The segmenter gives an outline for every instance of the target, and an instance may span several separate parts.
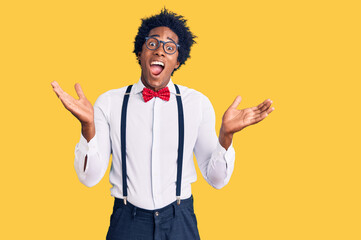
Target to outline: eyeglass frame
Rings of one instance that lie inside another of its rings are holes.
[[[154,37],[145,37],[145,43],[147,43],[148,39],[152,38],[158,41],[158,45],[157,48],[153,49],[151,49],[146,45],[148,44],[145,44],[148,49],[152,51],[154,51],[158,49],[160,45],[160,43],[163,43],[163,48],[164,52],[168,54],[168,55],[172,55],[176,53],[180,47],[180,45],[171,40],[172,41],[167,41],[167,42],[160,40]],[[176,48],[175,52],[171,53],[168,53],[165,49],[165,44],[168,43],[174,43],[176,46]]]

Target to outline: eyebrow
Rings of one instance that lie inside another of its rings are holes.
[[[176,43],[172,38],[168,37],[167,38],[169,39],[175,43]]]
[[[172,39],[173,38],[168,37],[166,38],[174,42],[175,43],[177,42]],[[160,35],[150,35],[152,36],[148,36],[151,37],[160,37]]]

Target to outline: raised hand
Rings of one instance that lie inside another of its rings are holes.
[[[242,98],[238,95],[232,104],[229,108],[228,108],[224,114],[222,119],[222,123],[219,136],[219,141],[222,146],[226,149],[230,146],[233,138],[233,134],[241,130],[250,125],[257,123],[261,121],[271,113],[275,109],[270,107],[272,102],[269,98],[262,103],[255,107],[238,110],[237,108],[240,103]]]
[[[233,134],[241,130],[250,125],[255,124],[261,121],[269,115],[275,108],[270,108],[272,102],[269,98],[260,104],[258,106],[239,110],[237,108],[240,103],[242,99],[240,96],[237,96],[233,103],[227,110],[224,114],[222,120],[222,127],[224,132],[229,134]]]
[[[83,92],[79,83],[76,83],[74,87],[79,98],[80,99],[76,99],[64,91],[63,91],[59,85],[56,81],[52,81],[51,84],[55,93],[61,101],[65,108],[71,112],[82,124],[83,125],[90,125],[94,123],[94,110],[92,105],[85,96]]]

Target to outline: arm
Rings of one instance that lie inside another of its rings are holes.
[[[96,185],[103,177],[107,169],[111,152],[111,145],[108,121],[105,113],[106,111],[108,102],[106,96],[101,95],[94,104],[94,123],[90,125],[82,125],[82,132],[79,143],[75,146],[75,155],[74,166],[80,182],[89,187]]]
[[[81,182],[90,187],[98,183],[103,176],[107,168],[110,154],[110,148],[109,129],[104,109],[107,109],[107,105],[108,103],[103,95],[100,96],[93,107],[84,94],[79,83],[75,83],[75,89],[79,99],[76,99],[67,93],[63,91],[57,82],[53,80],[52,84],[53,90],[61,101],[65,108],[70,112],[80,121],[82,128],[81,138],[75,149],[75,169]]]
[[[217,137],[215,130],[215,112],[208,98],[204,97],[201,104],[202,120],[198,130],[198,135],[194,150],[195,155],[202,174],[206,181],[212,186],[217,189],[224,187],[229,181],[233,171],[234,167],[235,153],[231,141],[226,148],[221,145]]]
[[[241,101],[241,97],[238,95],[232,104],[223,115],[221,127],[218,142],[214,143],[216,137],[214,132],[215,116],[213,108],[208,99],[203,104],[202,111],[203,115],[202,122],[194,151],[203,176],[209,184],[218,189],[220,189],[228,183],[232,174],[234,167],[234,160],[235,156],[233,147],[232,145],[233,135],[248,126],[258,123],[268,116],[275,108],[271,107],[272,102],[269,98],[256,107],[239,110],[237,108]]]

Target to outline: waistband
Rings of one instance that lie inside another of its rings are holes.
[[[140,208],[135,206],[128,201],[126,205],[124,205],[124,203],[123,199],[115,198],[113,210],[114,213],[118,208],[123,208],[123,210],[130,211],[134,217],[136,215],[145,218],[153,219],[155,217],[153,216],[165,217],[163,216],[173,215],[177,209],[189,208],[193,209],[193,196],[192,194],[189,198],[181,200],[180,205],[177,204],[177,200],[168,205],[162,208],[151,210]]]

